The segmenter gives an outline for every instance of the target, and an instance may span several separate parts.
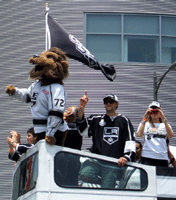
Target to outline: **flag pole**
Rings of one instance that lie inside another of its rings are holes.
[[[45,49],[47,52],[48,48],[48,12],[49,10],[48,3],[46,3],[46,7],[45,20],[46,29],[45,34],[46,34],[45,37]]]

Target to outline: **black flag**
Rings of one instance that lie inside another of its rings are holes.
[[[82,43],[77,40],[74,36],[70,34],[62,27],[49,15],[48,16],[48,32],[50,47],[57,47],[64,51],[68,57],[79,61],[83,63],[91,68],[98,70],[101,70],[106,77],[111,81],[113,81],[114,80],[116,76],[116,72],[114,66],[108,64],[100,65],[96,59],[82,44]]]

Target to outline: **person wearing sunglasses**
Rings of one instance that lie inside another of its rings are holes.
[[[93,144],[92,149],[92,153],[95,153],[116,158],[119,159],[118,163],[119,167],[123,167],[128,161],[134,160],[135,156],[136,147],[134,135],[134,130],[133,126],[131,122],[128,118],[123,115],[116,112],[119,104],[118,98],[115,94],[110,94],[106,95],[103,99],[104,106],[107,113],[100,115],[91,115],[86,119],[84,115],[84,110],[87,103],[89,99],[87,95],[87,91],[85,91],[85,95],[80,98],[80,107],[78,110],[78,116],[79,120],[77,120],[77,124],[79,128],[81,135],[89,137],[93,136],[92,137]]]
[[[84,110],[87,103],[89,99],[87,95],[87,91],[85,91],[85,95],[80,98],[80,106],[77,113],[78,117],[77,122],[77,126],[79,130],[81,135],[87,137],[92,137],[92,143],[93,143],[92,147],[91,152],[96,154],[103,155],[115,158],[119,158],[117,164],[114,164],[114,170],[108,170],[108,167],[102,167],[105,165],[101,165],[101,161],[98,161],[94,159],[86,162],[84,166],[80,172],[80,176],[83,181],[87,180],[87,175],[91,180],[95,180],[99,175],[101,178],[101,188],[114,188],[116,179],[120,181],[123,176],[123,174],[119,168],[118,169],[120,172],[116,173],[117,167],[122,167],[129,161],[134,161],[136,149],[136,146],[134,134],[134,130],[133,126],[131,122],[128,118],[121,114],[117,113],[117,109],[119,104],[118,98],[115,94],[110,94],[106,95],[103,99],[104,106],[107,113],[100,115],[92,115],[86,118],[85,118],[84,114]],[[117,174],[121,174],[121,176],[116,177]]]
[[[77,117],[77,126],[81,135],[85,137],[92,137],[92,143],[93,143],[92,147],[91,152],[96,154],[103,155],[115,158],[118,158],[118,163],[114,165],[115,169],[117,166],[122,167],[129,161],[134,161],[136,149],[136,146],[134,134],[134,130],[133,126],[131,122],[128,118],[123,115],[116,112],[119,104],[118,98],[115,94],[110,94],[106,95],[103,99],[104,106],[107,113],[100,115],[92,115],[86,118],[85,118],[84,114],[84,110],[87,103],[89,99],[87,95],[87,91],[85,91],[85,95],[80,98],[80,106],[78,110]],[[85,165],[80,172],[80,177],[86,178],[88,173],[90,179],[91,177],[91,181],[95,179],[99,175],[101,178],[101,188],[110,188],[114,187],[116,180],[122,178],[123,175],[121,171],[121,177],[116,177],[112,174],[119,174],[112,170],[107,170],[108,168],[101,166],[100,161],[95,161],[95,158],[94,161],[87,161]]]
[[[137,132],[138,137],[142,137],[144,135],[145,140],[142,153],[141,162],[143,164],[157,166],[168,166],[168,151],[166,142],[166,138],[172,138],[173,136],[173,131],[171,125],[168,123],[166,118],[160,106],[160,103],[156,101],[152,101],[154,102],[150,103],[148,108],[144,115],[144,117],[142,121],[139,125]]]

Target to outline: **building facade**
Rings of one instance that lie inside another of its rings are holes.
[[[106,79],[101,71],[92,69],[75,60],[69,59],[70,69],[70,76],[65,82],[64,87],[67,93],[67,108],[72,105],[79,105],[79,98],[83,95],[85,90],[88,90],[89,102],[85,110],[86,115],[105,112],[102,98],[109,93],[115,93],[119,99],[119,105],[118,112],[130,118],[136,130],[150,102],[153,101],[153,76],[155,71],[159,79],[176,59],[176,4],[175,0],[112,0],[105,1],[93,0],[52,0],[49,4],[49,13],[54,19],[70,33],[76,37],[97,59],[101,63],[113,64],[116,69],[116,79],[112,82]],[[0,17],[1,27],[0,36],[1,40],[0,51],[1,55],[0,60],[0,84],[1,82],[0,93],[0,149],[1,153],[0,166],[0,199],[10,199],[12,182],[13,162],[8,159],[8,147],[6,139],[10,134],[10,130],[16,130],[22,134],[22,142],[26,142],[26,130],[32,126],[32,120],[30,110],[30,105],[22,103],[8,97],[4,90],[7,84],[11,84],[24,88],[28,87],[31,83],[28,79],[28,73],[32,67],[29,63],[29,58],[34,54],[39,54],[45,50],[45,1],[41,0],[31,1],[23,1],[13,0],[11,1],[0,1]],[[175,100],[176,96],[176,71],[170,71],[162,82],[158,94],[158,100],[169,122],[172,126],[174,132],[176,132],[176,118],[175,114],[176,106]],[[84,140],[83,149],[91,146],[91,139]],[[176,145],[176,136],[171,141],[171,145]]]

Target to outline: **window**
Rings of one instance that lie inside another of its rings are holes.
[[[158,63],[169,64],[173,63],[176,59],[176,17],[172,16],[150,15],[131,14],[99,13],[85,13],[86,39],[86,47],[96,58],[100,62],[109,62],[113,63],[118,62],[129,62],[152,63]]]
[[[124,55],[124,62],[139,62],[156,63],[158,60],[159,62],[159,53],[157,50],[158,42],[157,38],[147,37],[125,37],[124,40],[126,45],[124,45],[124,49],[126,53]]]
[[[142,169],[126,165],[122,168],[118,167],[117,163],[106,161],[78,155],[65,152],[60,152],[55,155],[54,161],[54,177],[56,184],[62,187],[70,187],[79,188],[106,189],[110,189],[119,190],[117,189],[126,190],[145,190],[148,184],[148,180],[146,172]]]
[[[20,196],[24,194],[35,187],[37,181],[38,173],[38,155],[37,153],[29,157],[23,161],[21,163],[15,173],[13,181],[13,187],[12,200],[15,200]]]
[[[117,15],[105,15],[101,14],[97,15],[93,14],[88,16],[86,26],[87,37],[86,38],[86,48],[90,51],[92,50],[96,56],[97,60],[99,57],[103,61],[111,61],[115,62],[121,60],[121,39],[120,35],[121,31],[121,17]]]

